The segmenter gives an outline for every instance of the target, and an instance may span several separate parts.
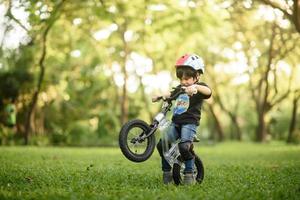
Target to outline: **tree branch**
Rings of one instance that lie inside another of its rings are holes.
[[[272,7],[278,9],[284,13],[284,15],[286,15],[292,22],[293,20],[293,16],[290,14],[283,8],[277,3],[273,1],[265,0],[261,0],[263,3]]]
[[[15,18],[13,14],[11,13],[12,1],[13,0],[10,0],[9,3],[8,9],[6,14],[4,15],[7,16],[14,21],[23,29],[27,32],[29,32],[29,31],[19,20]]]
[[[291,14],[285,9],[277,3],[273,1],[267,0],[259,0],[265,4],[270,6],[276,9],[278,9],[283,12],[286,17],[293,23],[295,27],[297,32],[300,33],[300,15],[299,11],[300,5],[300,0],[293,0],[293,8],[289,8],[291,9],[293,13]]]
[[[266,106],[268,105],[269,87],[269,83],[268,79],[270,70],[271,68],[273,57],[273,48],[275,36],[276,35],[275,28],[276,25],[275,22],[272,28],[272,34],[270,40],[270,45],[268,59],[267,69],[266,69],[264,77],[265,88],[264,92],[263,96],[264,95],[261,107],[262,111],[263,109],[267,109]]]
[[[297,31],[300,33],[300,11],[299,13],[300,5],[300,0],[294,0],[293,3],[294,1],[293,10],[293,21],[295,25]]]

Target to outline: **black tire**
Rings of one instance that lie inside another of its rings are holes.
[[[181,161],[176,162],[178,163],[174,163],[173,168],[173,179],[175,184],[177,185],[181,184],[183,179],[182,180],[183,172],[182,168],[184,165],[185,164]],[[204,167],[202,162],[200,158],[196,155],[195,156],[195,172],[193,173],[196,173],[196,182],[199,184],[203,181],[204,177]],[[180,159],[181,158],[177,159],[180,160]]]
[[[136,119],[130,121],[123,125],[123,126],[119,134],[119,145],[121,150],[125,157],[134,162],[142,162],[148,159],[152,154],[155,148],[155,136],[153,133],[152,135],[141,142],[134,142],[136,143],[131,142],[131,140],[139,135],[145,134],[150,131],[150,129],[149,125],[145,122],[141,120]],[[133,132],[137,129],[137,135],[136,133],[135,137],[130,138],[131,136],[131,132],[135,133]],[[132,150],[132,146],[137,149]],[[137,152],[140,151],[141,149],[141,152]]]

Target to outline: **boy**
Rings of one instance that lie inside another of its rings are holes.
[[[201,114],[201,108],[203,101],[211,96],[211,90],[204,82],[199,82],[200,75],[204,73],[204,64],[202,58],[195,54],[186,54],[177,60],[175,65],[176,69],[176,75],[180,81],[180,85],[176,87],[175,91],[183,87],[185,91],[185,94],[181,94],[176,100],[174,107],[172,121],[167,133],[167,139],[168,143],[174,142],[178,139],[180,139],[179,145],[179,149],[181,156],[185,162],[185,166],[183,182],[185,184],[193,184],[195,181],[193,176],[194,158],[190,151],[194,137],[196,136],[196,130],[200,120]],[[168,184],[173,181],[171,167],[165,159],[163,155],[162,146],[162,141],[160,140],[157,146],[162,162],[163,180],[164,184]]]

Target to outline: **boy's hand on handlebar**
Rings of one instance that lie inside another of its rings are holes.
[[[161,100],[165,100],[164,101],[171,96],[169,95],[171,94],[166,94],[162,96],[153,96],[152,98],[152,102],[157,102]]]
[[[152,98],[152,102],[157,102],[164,97],[160,96],[155,96],[153,97]]]
[[[182,87],[186,93],[190,96],[194,96],[192,95],[197,94],[198,90],[197,89],[197,85],[193,84],[195,85],[193,85],[186,87]]]

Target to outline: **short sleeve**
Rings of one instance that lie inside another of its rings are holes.
[[[212,93],[212,92],[208,95],[205,95],[201,93],[198,93],[201,98],[203,99],[207,99],[211,97]],[[199,85],[206,86],[207,87],[212,91],[208,85],[207,84],[203,82],[196,83]]]

